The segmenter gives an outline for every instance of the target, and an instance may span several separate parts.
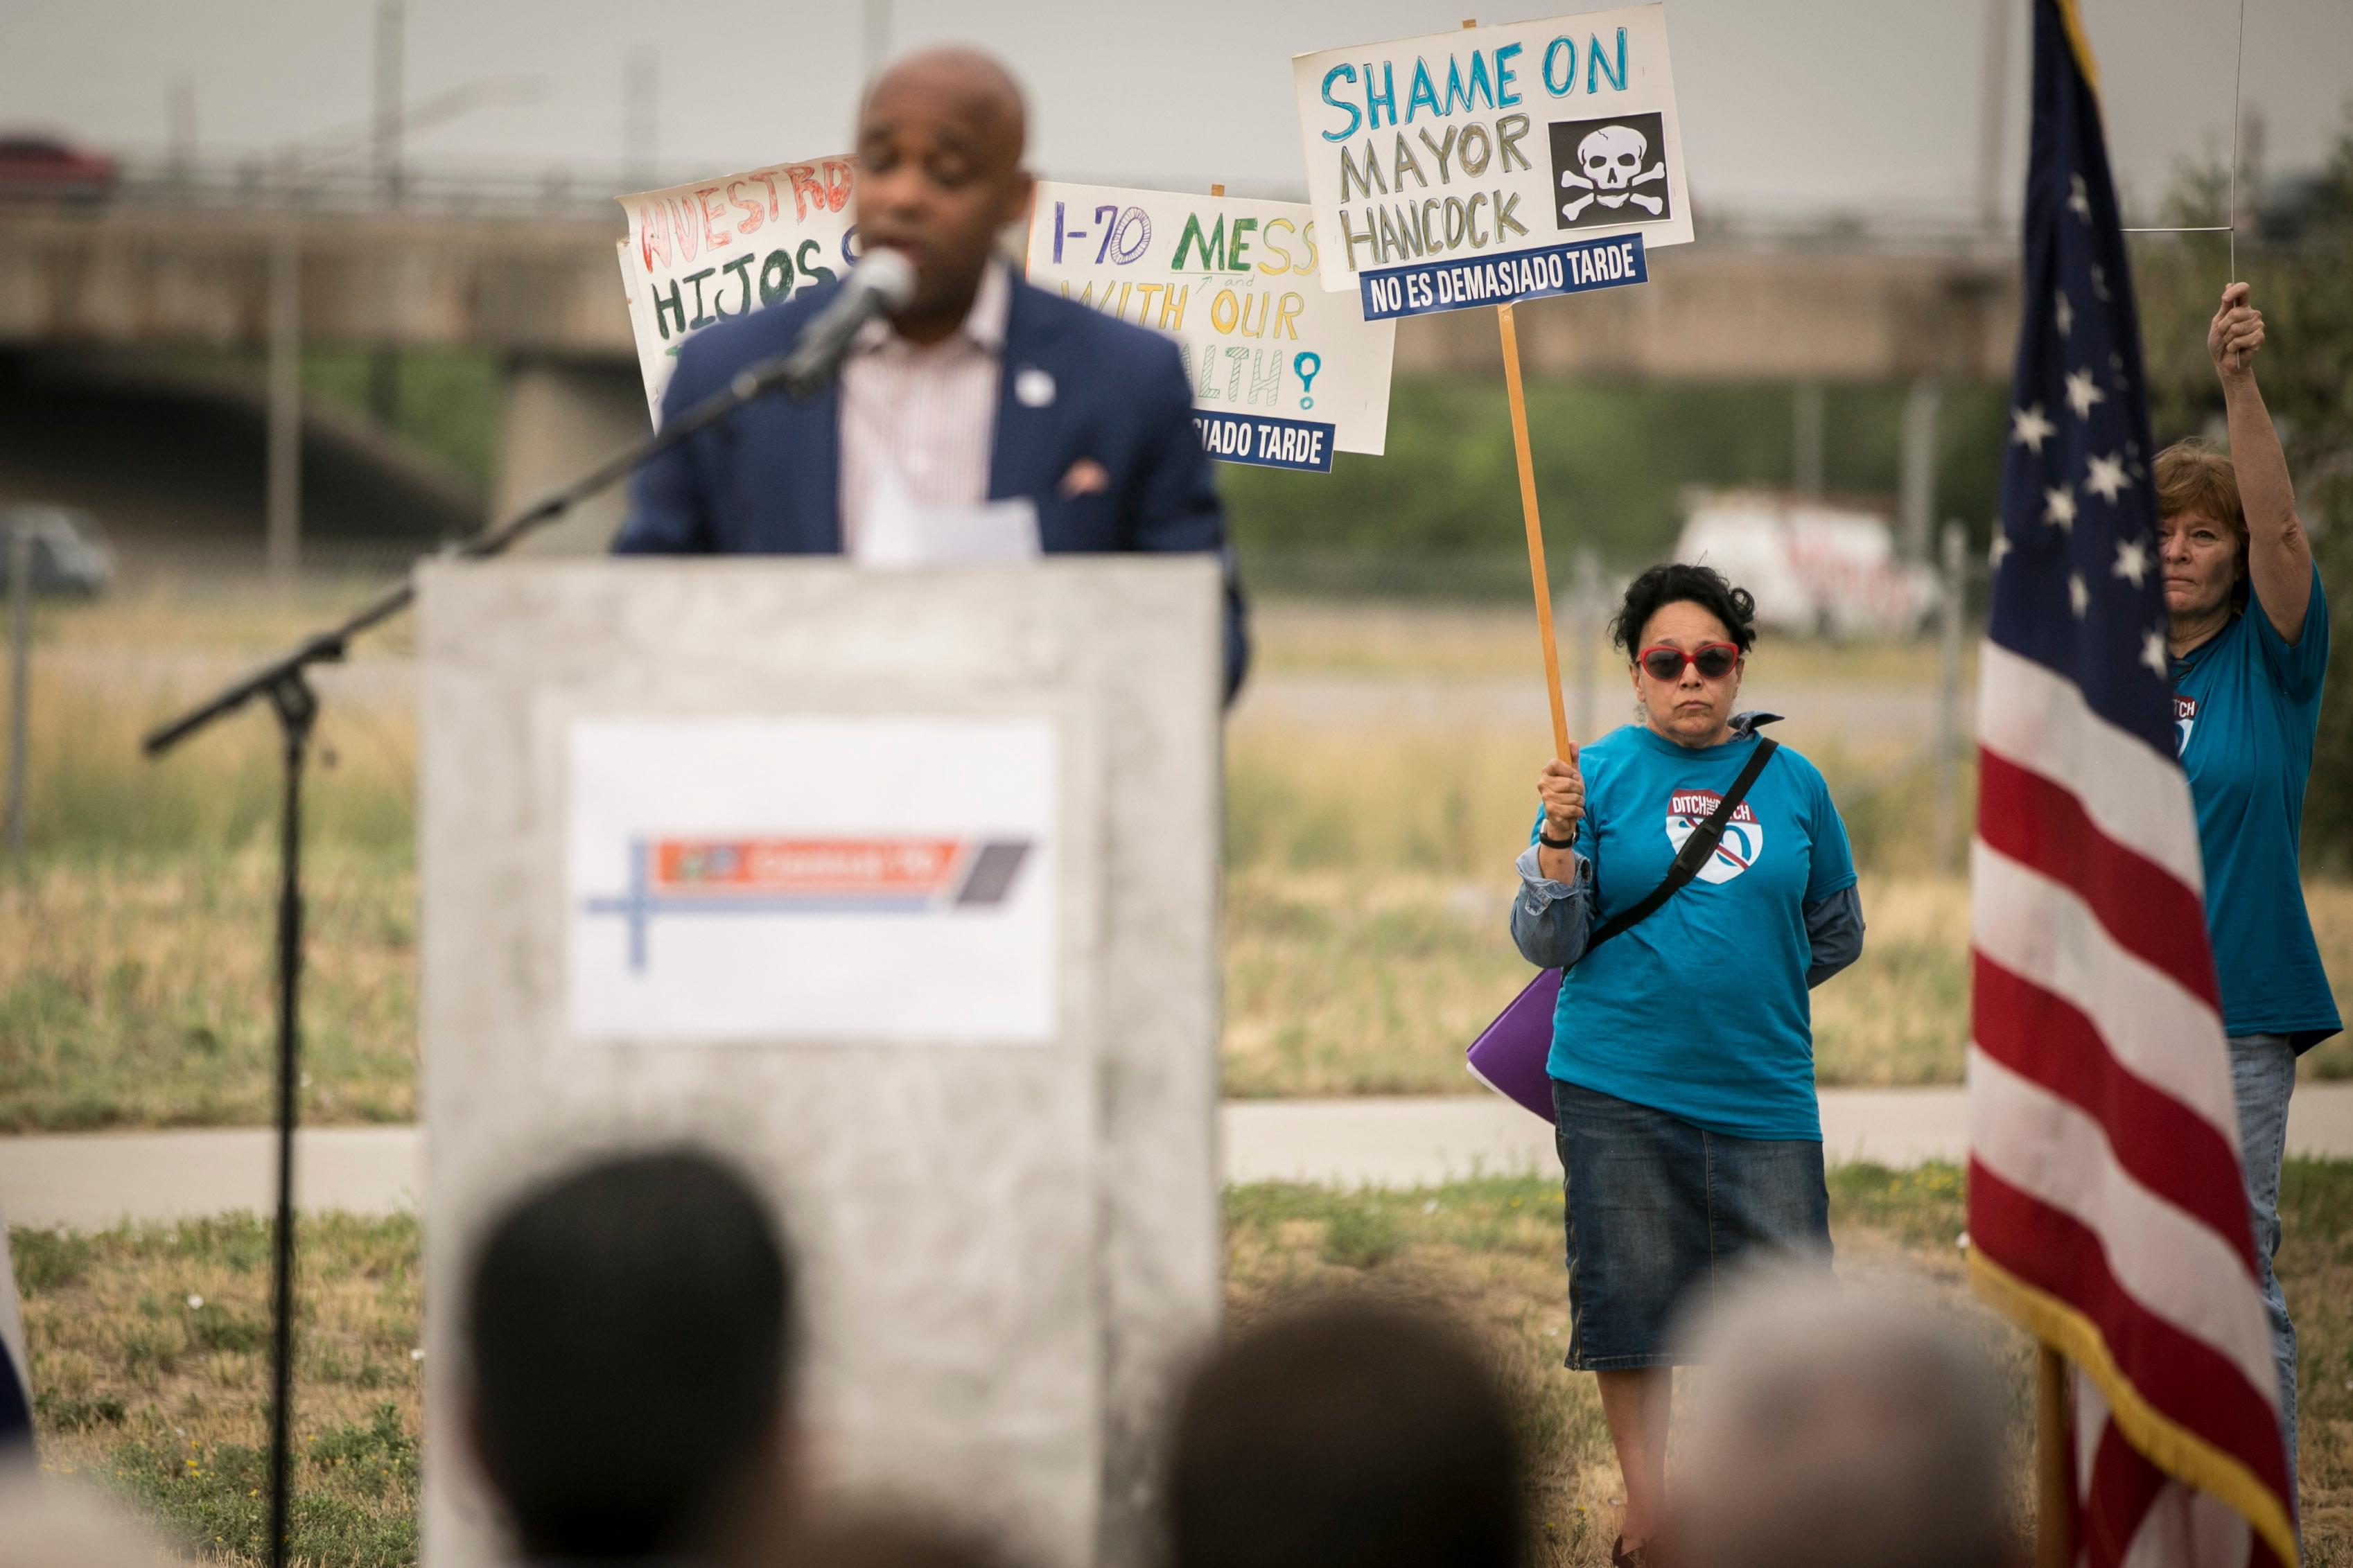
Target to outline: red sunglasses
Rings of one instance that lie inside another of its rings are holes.
[[[1701,676],[1709,679],[1720,679],[1731,673],[1740,658],[1739,649],[1730,643],[1706,643],[1692,653],[1666,645],[1656,645],[1641,650],[1637,662],[1652,679],[1663,682],[1679,679],[1687,665],[1696,666]]]

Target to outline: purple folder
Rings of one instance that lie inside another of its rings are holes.
[[[1551,1123],[1554,1120],[1554,1103],[1547,1065],[1554,1037],[1556,1001],[1563,973],[1558,968],[1541,971],[1469,1047],[1466,1065],[1472,1073],[1489,1087]]]

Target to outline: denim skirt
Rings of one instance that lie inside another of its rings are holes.
[[[1565,1218],[1571,1326],[1567,1364],[1572,1369],[1603,1371],[1673,1365],[1686,1359],[1673,1338],[1679,1313],[1704,1307],[1708,1292],[1747,1264],[1774,1260],[1830,1267],[1831,1252],[1822,1146],[1819,1142],[1746,1139],[1708,1131],[1671,1114],[1554,1079],[1556,1143],[1564,1172]]]

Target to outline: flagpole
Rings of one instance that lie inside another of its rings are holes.
[[[2071,1568],[2076,1554],[2076,1495],[2073,1481],[2073,1447],[2068,1361],[2046,1342],[2038,1350],[2037,1406],[2038,1425],[2037,1466],[2038,1522],[2036,1568]]]

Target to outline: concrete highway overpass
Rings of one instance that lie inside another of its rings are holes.
[[[633,353],[614,253],[619,221],[569,209],[540,214],[308,214],[110,206],[89,212],[0,207],[0,347],[197,345],[259,349],[268,345],[273,247],[288,243],[297,257],[302,339],[308,343],[479,347],[522,359],[627,364]],[[1525,367],[1537,375],[1654,380],[1886,382],[2006,378],[2016,333],[2016,261],[2005,248],[1890,245],[1829,234],[1799,243],[1720,237],[1653,254],[1650,284],[1521,308]],[[1407,319],[1399,327],[1399,369],[1414,372],[1482,370],[1495,363],[1493,317],[1473,310]]]
[[[522,504],[645,426],[614,247],[623,229],[613,203],[545,192],[469,194],[462,186],[395,209],[367,203],[288,204],[259,190],[148,184],[92,206],[0,205],[0,358],[71,380],[78,366],[101,363],[119,382],[136,365],[189,348],[266,353],[289,320],[302,346],[468,347],[495,353],[503,367],[505,409],[493,513]],[[1801,236],[1705,231],[1700,243],[1655,254],[1649,285],[1522,307],[1518,327],[1525,367],[1534,378],[1746,383],[1936,384],[2006,378],[2017,328],[2016,259],[2008,248],[1954,236],[1910,237],[1830,232]],[[1501,362],[1493,314],[1472,310],[1408,319],[1398,328],[1398,370],[1404,374],[1493,375]],[[569,543],[582,544],[617,521],[617,498],[580,521]],[[336,434],[306,416],[304,449]]]

